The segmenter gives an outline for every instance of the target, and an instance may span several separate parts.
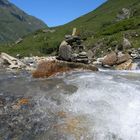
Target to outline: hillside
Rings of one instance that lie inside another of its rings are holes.
[[[42,28],[44,28],[46,27],[45,23],[44,23],[40,20],[34,17],[27,14],[23,11],[21,10],[13,4],[8,1],[9,0],[0,0],[0,43],[2,42],[6,42],[15,40],[23,36]]]
[[[20,53],[23,55],[28,55],[32,53],[32,54],[39,55],[49,54],[55,51],[63,39],[65,34],[71,34],[73,28],[76,27],[82,38],[86,38],[85,44],[87,49],[91,49],[94,50],[98,45],[98,49],[96,53],[100,55],[101,51],[105,51],[109,48],[115,49],[115,44],[120,44],[122,40],[124,35],[127,35],[135,48],[136,48],[140,47],[140,1],[138,0],[109,0],[103,4],[95,10],[69,23],[58,27],[52,28],[49,30],[55,30],[55,32],[45,32],[42,30],[38,31],[35,33],[31,34],[24,38],[23,42],[20,42],[22,43],[15,45],[11,45],[14,47],[7,47],[6,50],[9,53],[15,54]],[[4,51],[1,48],[0,51]]]

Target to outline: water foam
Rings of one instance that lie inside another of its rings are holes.
[[[71,79],[72,78],[68,77],[68,82],[75,85],[79,88],[77,92],[76,93],[72,95],[67,97],[67,108],[71,111],[78,115],[79,114],[87,115],[92,121],[90,125],[91,131],[90,133],[94,135],[97,139],[98,140],[121,140],[119,139],[128,140],[139,140],[140,138],[140,102],[139,104],[140,96],[140,89],[139,91],[140,85],[139,87],[140,82],[136,83],[126,78],[121,78],[121,75],[116,81],[116,75],[120,75],[120,73],[121,72],[116,73],[116,72],[110,74],[105,72],[106,73],[102,72],[104,73],[93,74],[90,73],[86,75],[75,75],[75,78]],[[129,73],[123,72],[125,73],[121,73],[123,75],[129,75]]]

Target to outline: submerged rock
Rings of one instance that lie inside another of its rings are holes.
[[[92,65],[88,65],[80,63],[69,62],[61,61],[43,61],[45,62],[41,62],[38,66],[37,68],[32,74],[34,78],[40,78],[49,77],[58,73],[66,72],[69,71],[77,69],[82,69],[87,70],[98,71],[98,68]]]

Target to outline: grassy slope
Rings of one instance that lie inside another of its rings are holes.
[[[14,55],[18,53],[25,55],[33,54],[34,55],[41,55],[46,54],[52,52],[57,49],[58,46],[63,39],[65,34],[71,34],[73,27],[77,28],[82,37],[86,37],[87,39],[85,43],[87,47],[88,48],[92,48],[97,41],[102,39],[103,37],[107,46],[100,49],[104,50],[111,46],[112,42],[118,40],[116,41],[121,42],[124,33],[128,33],[139,32],[140,30],[140,1],[138,0],[109,0],[101,6],[95,10],[71,22],[65,25],[54,28],[57,31],[53,33],[44,33],[41,31],[36,32],[35,34],[31,34],[26,37],[25,38],[23,42],[17,45],[13,45],[13,47],[7,47],[3,49],[3,47],[0,47],[0,51],[5,51]],[[116,16],[118,13],[122,8],[126,8],[131,9],[131,11],[135,14],[129,19],[118,22],[114,22],[116,21]],[[140,47],[140,37],[132,37],[131,40],[133,44],[134,47]]]

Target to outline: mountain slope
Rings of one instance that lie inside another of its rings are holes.
[[[39,29],[44,28],[46,27],[45,23],[44,23],[38,19],[32,16],[30,16],[18,8],[7,0],[0,0],[0,42],[5,42],[15,40],[24,35],[26,35],[31,32],[33,32]]]
[[[104,51],[111,47],[114,47],[114,43],[116,43],[120,44],[124,35],[124,34],[128,34],[130,37],[133,47],[140,47],[140,1],[138,0],[108,0],[103,4],[95,10],[65,25],[53,28],[56,32],[47,32],[45,33],[41,30],[24,38],[24,41],[21,43],[16,45],[15,44],[13,48],[7,48],[7,52],[9,52],[15,54],[17,53],[17,49],[21,54],[27,55],[31,53],[30,49],[33,50],[34,54],[43,54],[52,52],[57,49],[60,43],[64,38],[65,33],[66,34],[71,34],[73,28],[76,27],[78,31],[83,38],[87,38],[88,39],[84,42],[87,49],[93,49],[95,48],[97,43],[102,44],[99,50],[99,53],[104,50]],[[118,18],[122,18],[122,10],[131,12],[129,13],[129,19],[126,15],[126,18],[120,19]],[[20,49],[24,47],[24,51]]]

